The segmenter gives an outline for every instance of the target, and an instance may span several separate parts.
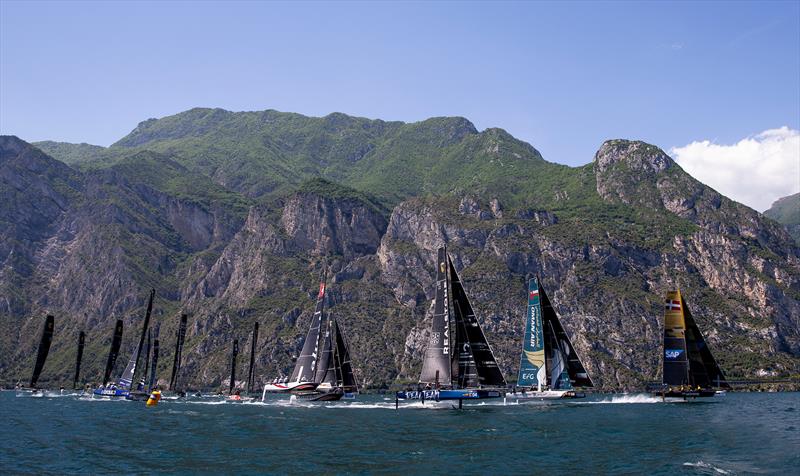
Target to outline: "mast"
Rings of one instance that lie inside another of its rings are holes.
[[[109,353],[103,379],[103,387],[107,385],[116,362],[121,344],[123,332],[123,321],[119,318],[116,323]]]
[[[188,316],[186,314],[182,314],[180,320],[179,328],[176,332],[176,339],[175,352],[169,386],[170,390],[174,391],[177,389],[178,377],[181,364],[183,347],[186,333]]]
[[[152,391],[157,384],[157,365],[159,357],[159,328],[156,328],[154,333],[152,358],[150,366],[150,379],[148,385],[148,391]]]
[[[79,381],[81,364],[85,342],[85,331],[80,331],[79,333],[77,354],[76,358],[75,377],[74,375],[73,389],[76,389]]]
[[[235,386],[236,368],[236,363],[239,350],[238,345],[238,339],[234,339],[233,343],[233,347],[231,355],[231,371],[229,391],[229,395],[232,394]]]
[[[35,388],[44,365],[47,358],[52,341],[54,332],[54,316],[50,315],[46,315],[45,324],[43,330],[38,350],[37,357],[30,383],[30,388]]]
[[[247,385],[247,393],[252,392],[252,386],[254,378],[255,355],[258,337],[259,323],[255,322],[252,334],[250,360],[248,376]]]
[[[551,389],[572,389],[573,384],[580,387],[593,387],[593,383],[572,344],[543,288],[540,288],[542,314],[544,322],[544,340],[547,352],[547,358],[551,361],[552,365],[548,367]]]
[[[477,318],[458,274],[449,256],[447,259],[450,271],[452,287],[452,299],[455,313],[456,333],[456,345],[459,350],[458,367],[458,384],[463,388],[480,386],[505,387],[506,382],[484,333]]]
[[[310,323],[308,332],[300,355],[297,360],[290,381],[293,382],[314,382],[319,355],[320,337],[322,327],[325,293],[326,288],[325,279],[325,273],[323,269],[315,310]]]
[[[449,294],[446,247],[440,247],[438,251],[436,270],[436,285],[434,305],[434,312],[429,341],[424,358],[419,382],[423,384],[432,384],[438,387],[442,385],[451,386],[451,376],[450,329]]]
[[[528,289],[528,301],[523,346],[520,358],[520,366],[517,383],[521,387],[533,387],[544,383],[536,376],[545,365],[545,356],[542,315],[538,282],[537,278],[530,278]]]

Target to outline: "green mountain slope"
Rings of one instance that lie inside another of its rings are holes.
[[[800,193],[781,198],[772,204],[771,209],[765,210],[764,215],[786,226],[798,245],[800,245]]]

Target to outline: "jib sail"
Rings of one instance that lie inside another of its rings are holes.
[[[123,333],[123,321],[119,319],[116,322],[106,366],[103,379],[103,386],[106,386],[109,380],[119,354]]]
[[[35,388],[47,358],[52,341],[54,332],[54,316],[50,315],[46,315],[45,324],[43,330],[42,335],[38,349],[36,361],[30,383],[30,388]]]

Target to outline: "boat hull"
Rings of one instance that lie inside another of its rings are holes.
[[[586,394],[582,392],[577,392],[573,390],[548,390],[538,391],[534,390],[532,391],[518,391],[515,393],[507,394],[507,397],[519,400],[551,400],[572,399],[585,398]]]
[[[437,390],[401,391],[395,393],[398,400],[418,400],[422,401],[429,400],[437,401],[450,400],[474,400],[492,398],[499,398],[505,395],[504,391],[487,389],[441,389]]]
[[[311,382],[287,382],[289,383],[271,384],[266,384],[263,390],[267,393],[284,393],[307,392],[316,390],[318,384]]]
[[[118,397],[125,398],[130,394],[130,390],[116,389],[108,388],[110,389],[100,388],[93,390],[93,396],[105,397],[118,398]]]
[[[711,389],[703,389],[699,390],[690,390],[686,391],[676,390],[672,390],[657,392],[652,392],[653,395],[664,398],[680,398],[685,399],[704,398],[713,397],[716,395],[716,391]]]

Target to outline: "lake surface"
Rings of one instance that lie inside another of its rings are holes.
[[[264,403],[239,404],[212,400],[181,402],[166,401],[151,409],[142,402],[93,400],[70,396],[33,398],[0,391],[0,468],[2,473],[128,473],[246,473],[533,474],[592,474],[615,473],[683,474],[800,474],[800,393],[763,394],[735,394],[687,403],[665,403],[646,395],[595,396],[567,403],[520,403],[496,401],[466,406],[461,412],[444,403],[408,404],[395,411],[393,399],[377,395],[361,396],[359,401],[328,404],[290,403],[284,396]]]

